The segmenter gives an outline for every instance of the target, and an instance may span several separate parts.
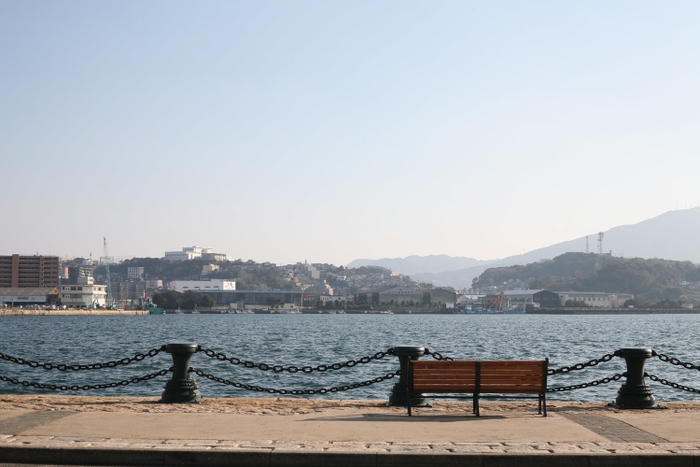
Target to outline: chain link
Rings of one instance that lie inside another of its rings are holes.
[[[549,369],[547,373],[549,375],[568,373],[572,371],[582,370],[588,367],[592,367],[597,365],[601,363],[607,362],[616,356],[620,353],[616,351],[616,352],[607,354],[602,357],[598,359],[594,359],[587,361],[589,362],[574,364],[576,365],[562,367],[557,369]]]
[[[660,359],[658,360],[672,364],[672,365],[681,366],[687,369],[692,369],[700,371],[700,366],[694,364],[689,362],[684,362],[676,358],[670,357],[664,354],[660,354],[655,351],[652,351],[652,355]]]
[[[97,370],[107,368],[114,368],[121,365],[126,365],[144,360],[148,357],[153,357],[165,350],[166,345],[159,348],[151,350],[145,353],[140,353],[130,358],[124,358],[120,360],[115,360],[103,363],[72,365],[47,363],[43,363],[29,360],[0,353],[0,359],[14,363],[28,366],[32,368],[39,368],[47,370],[72,371],[91,370]]]
[[[222,361],[227,361],[234,365],[242,365],[247,368],[255,368],[264,371],[272,371],[276,373],[288,372],[292,374],[301,372],[307,374],[315,372],[323,372],[335,370],[339,370],[343,368],[351,368],[359,364],[367,364],[374,360],[380,360],[389,355],[393,355],[393,349],[389,349],[385,352],[378,352],[371,356],[362,357],[358,360],[351,360],[342,363],[326,364],[319,365],[315,367],[309,366],[300,367],[296,366],[273,365],[264,363],[257,363],[240,359],[235,357],[228,357],[224,354],[210,349],[206,349],[199,345],[196,352],[203,352],[209,357]]]
[[[622,378],[627,376],[627,372],[623,373],[618,373],[613,376],[590,382],[576,385],[565,386],[552,388],[548,388],[546,392],[560,392],[572,390],[581,389],[617,381]]]
[[[163,376],[172,371],[172,366],[171,368],[162,370],[158,372],[117,382],[93,385],[71,385],[73,386],[63,385],[45,384],[28,381],[22,381],[15,378],[10,378],[0,375],[0,381],[4,381],[12,384],[39,389],[47,389],[57,391],[77,391],[81,390],[85,391],[90,390],[95,390],[125,386],[131,384],[135,384],[161,376]]]
[[[659,383],[676,389],[680,389],[689,392],[700,393],[700,390],[686,386],[676,383],[671,382],[667,380],[645,372],[645,377],[647,377],[651,380]]]
[[[329,388],[296,390],[267,388],[255,385],[251,385],[239,383],[215,376],[190,367],[190,371],[200,376],[219,383],[250,391],[265,392],[270,394],[291,395],[311,395],[333,393],[355,389],[372,385],[395,377],[401,374],[400,370],[369,380],[353,384]]]
[[[425,352],[424,355],[428,355],[432,357],[433,359],[438,360],[453,361],[454,359],[450,357],[444,356],[438,352],[431,352],[429,349],[425,348]]]

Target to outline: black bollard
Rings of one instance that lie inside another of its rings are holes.
[[[197,350],[198,344],[184,343],[166,345],[166,351],[172,355],[173,361],[173,375],[171,380],[166,383],[164,392],[162,394],[161,402],[168,403],[201,403],[203,399],[195,381],[189,376],[190,360],[192,356]]]
[[[644,376],[644,367],[646,359],[652,357],[653,353],[652,349],[646,348],[625,348],[617,351],[616,354],[625,359],[627,368],[627,377],[626,381],[620,388],[615,402],[611,404],[614,407],[624,409],[633,409],[652,408],[656,407],[654,395],[650,387],[645,383]]]
[[[399,358],[401,373],[399,381],[394,385],[387,406],[408,407],[408,370],[409,360],[417,360],[425,354],[425,348],[417,346],[399,346],[393,348],[393,354]],[[411,398],[411,407],[423,407],[430,406],[429,401],[421,394],[413,394]]]

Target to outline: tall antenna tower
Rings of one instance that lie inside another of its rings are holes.
[[[598,235],[598,254],[601,255],[603,254],[603,244],[604,232],[599,232]]]
[[[587,255],[589,252],[589,238],[590,237],[586,236],[586,251],[585,251]]]
[[[111,263],[111,259],[108,254],[108,249],[106,239],[106,237],[103,237],[104,255],[102,261],[105,267],[105,274],[106,278],[107,292],[106,307],[112,310],[115,306],[114,301],[112,295],[110,274],[109,265]]]

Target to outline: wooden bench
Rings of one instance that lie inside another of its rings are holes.
[[[451,398],[465,397],[473,399],[473,412],[479,417],[479,400],[488,397],[538,398],[538,413],[547,416],[546,401],[548,359],[541,361],[526,360],[522,361],[510,360],[488,361],[425,361],[413,360],[409,361],[408,394],[408,416],[412,415],[411,401],[413,394],[471,394],[471,396],[427,396],[432,398],[447,397]],[[515,397],[511,394],[521,394]]]

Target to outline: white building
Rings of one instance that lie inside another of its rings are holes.
[[[61,294],[61,303],[69,307],[78,308],[96,306],[106,306],[107,285],[92,285],[62,285],[60,290]]]
[[[183,293],[187,291],[194,291],[198,292],[203,291],[213,291],[217,290],[226,291],[236,291],[236,282],[232,280],[216,279],[201,281],[188,281],[178,280],[170,282],[168,288],[177,292]]]
[[[625,301],[634,299],[633,294],[618,294],[599,292],[574,292],[568,291],[566,292],[556,292],[559,294],[560,306],[566,306],[566,302],[570,300],[573,301],[582,302],[591,307],[606,308],[616,308],[623,307]]]
[[[203,254],[213,254],[213,248],[207,248],[195,246],[190,247],[183,247],[181,251],[165,252],[164,260],[174,261],[193,260],[191,259],[201,258]]]

